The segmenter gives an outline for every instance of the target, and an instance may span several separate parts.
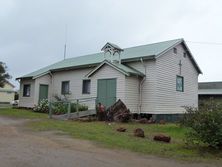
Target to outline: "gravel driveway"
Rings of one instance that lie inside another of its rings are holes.
[[[24,128],[24,123],[30,120],[15,119],[3,117],[0,117],[0,166],[3,167],[89,167],[87,166],[94,167],[199,167],[216,166],[218,165],[198,164],[190,164],[178,162],[178,161],[142,155],[125,151],[104,149],[91,142],[74,139],[68,136],[56,133],[57,132],[32,132]]]

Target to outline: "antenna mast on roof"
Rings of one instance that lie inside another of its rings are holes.
[[[64,51],[64,61],[66,59],[66,55],[67,41],[67,23],[65,26],[65,38]]]

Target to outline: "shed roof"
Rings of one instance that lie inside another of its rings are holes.
[[[92,66],[96,66],[102,62],[104,61],[104,54],[105,53],[102,52],[98,53],[82,56],[71,58],[66,59],[53,64],[33,72],[18,78],[16,79],[27,78],[36,78],[47,73],[51,71],[55,71],[73,68],[79,68]],[[121,53],[121,61],[124,62],[138,60],[141,58],[148,59],[152,59],[161,54],[165,51],[171,48],[184,41],[183,39],[174,39],[176,40],[172,40],[156,43],[127,48],[124,49],[124,52]],[[201,71],[195,61],[193,61],[194,64],[197,69],[198,72],[201,73]]]
[[[222,95],[222,82],[202,82],[198,83],[198,90],[199,88],[198,93],[200,95]]]

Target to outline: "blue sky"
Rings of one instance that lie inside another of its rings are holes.
[[[183,38],[187,41],[222,43],[222,18],[221,1],[217,0],[206,1],[196,0],[103,0],[83,0],[79,1],[73,0],[40,0],[36,1],[24,0],[0,0],[0,60],[6,63],[8,67],[8,71],[13,77],[12,82],[18,86],[15,78],[33,71],[63,59],[63,53],[65,38],[65,24],[68,28],[67,33],[67,57],[72,57],[79,56],[91,53],[99,52],[102,46],[108,41],[118,44],[122,48],[179,38]],[[222,45],[212,44],[202,44],[187,42],[190,49],[203,72],[198,81],[222,81],[221,69],[222,55],[221,56]]]

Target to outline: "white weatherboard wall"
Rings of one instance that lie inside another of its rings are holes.
[[[128,63],[128,65],[141,72],[145,74],[145,67],[146,69],[146,79],[143,84],[142,89],[142,104],[141,113],[152,113],[156,111],[156,104],[157,106],[156,97],[156,64],[155,60],[148,60],[143,62],[145,63],[143,65],[140,61],[136,62]],[[139,89],[139,84],[138,87],[135,87],[134,90],[135,91]],[[139,112],[139,110],[136,111]],[[137,97],[139,98],[139,96]],[[137,100],[139,101],[139,99]],[[133,90],[133,87],[132,88]]]
[[[69,81],[70,86],[70,90],[71,94],[70,95],[66,95],[67,98],[72,99],[80,99],[85,98],[96,97],[92,92],[92,80],[91,83],[91,93],[89,94],[82,94],[82,89],[83,79],[87,79],[85,76],[93,69],[91,68],[88,68],[84,69],[79,69],[67,71],[58,72],[51,74],[53,75],[52,88],[52,96],[59,95],[57,96],[64,97],[61,93],[62,80],[63,81]],[[95,101],[91,100],[93,101],[90,101],[82,104],[91,105],[88,107],[92,108],[95,107]]]
[[[5,84],[3,88],[0,88],[0,103],[9,103],[13,101],[14,99],[14,93],[15,95],[13,88],[10,84],[6,83]]]
[[[128,108],[129,108],[131,112],[136,113],[134,112],[138,112],[139,107],[138,103],[139,105],[139,87],[140,79],[137,77],[127,77],[126,75],[125,84],[125,103],[127,107]]]
[[[156,88],[156,107],[155,114],[165,114],[182,113],[186,110],[181,106],[193,106],[197,107],[198,103],[198,73],[192,63],[188,55],[184,58],[184,53],[185,51],[182,45],[177,45],[177,54],[173,53],[173,49],[170,50],[156,60],[156,75],[157,79]],[[184,78],[184,92],[176,91],[176,75],[180,75],[180,69],[179,65],[180,59],[182,64],[181,70],[181,74]]]
[[[34,107],[34,97],[36,92],[35,91],[35,80],[27,79],[22,79],[20,82],[20,86],[19,101],[19,106],[24,107]],[[23,92],[24,84],[30,84],[31,86],[30,97],[23,97]]]

